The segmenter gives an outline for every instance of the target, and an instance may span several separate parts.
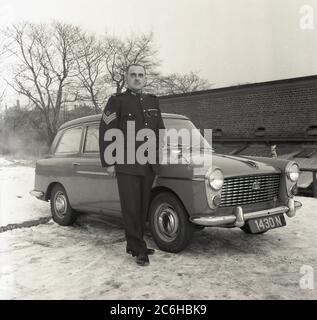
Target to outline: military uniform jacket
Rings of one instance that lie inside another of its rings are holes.
[[[109,99],[103,111],[99,129],[99,142],[100,158],[102,167],[110,166],[115,164],[116,173],[123,173],[137,175],[145,175],[145,166],[150,164],[140,164],[136,160],[134,164],[127,163],[127,121],[134,121],[135,125],[135,134],[137,134],[138,130],[145,128],[152,129],[156,135],[156,161],[158,164],[159,158],[158,156],[160,147],[159,138],[159,129],[165,129],[160,110],[157,96],[150,94],[136,93],[129,89],[127,89],[124,93],[112,95]],[[116,128],[122,130],[124,137],[124,161],[122,164],[118,163],[107,163],[104,154],[106,147],[113,142],[111,141],[104,141],[105,131],[112,128]],[[146,141],[136,141],[134,136],[135,146],[134,152],[136,155],[138,147]],[[152,165],[154,171],[156,171],[157,165]]]

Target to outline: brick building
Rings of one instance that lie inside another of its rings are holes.
[[[213,146],[217,152],[221,152],[233,154],[264,155],[270,155],[270,145],[276,145],[278,154],[292,156],[298,154],[304,158],[310,157],[317,158],[317,76],[303,77],[221,88],[160,97],[160,104],[162,112],[170,112],[179,113],[189,116],[198,128],[213,128]]]

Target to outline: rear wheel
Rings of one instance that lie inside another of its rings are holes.
[[[52,216],[54,221],[59,224],[63,226],[67,226],[72,225],[75,221],[77,217],[77,215],[70,205],[67,194],[64,187],[60,184],[56,184],[53,188],[51,193],[50,202]]]
[[[164,251],[176,253],[182,251],[191,241],[194,233],[196,229],[194,225],[189,221],[187,212],[180,200],[174,195],[168,192],[164,192],[157,195],[153,200],[150,206],[149,215],[149,221],[153,238],[159,248]]]

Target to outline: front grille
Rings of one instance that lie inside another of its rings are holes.
[[[261,202],[273,200],[274,198],[278,196],[279,190],[280,178],[280,174],[273,174],[269,175],[250,176],[227,178],[225,179],[221,194],[221,202],[220,207],[225,207],[241,205]],[[254,189],[254,185],[255,186],[259,187],[259,189]]]

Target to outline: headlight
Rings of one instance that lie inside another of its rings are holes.
[[[212,189],[216,191],[220,190],[222,188],[224,181],[224,177],[222,171],[219,169],[215,169],[209,176],[209,183]]]
[[[299,166],[295,163],[293,164],[286,169],[287,176],[292,182],[296,182],[298,180],[300,172]]]

